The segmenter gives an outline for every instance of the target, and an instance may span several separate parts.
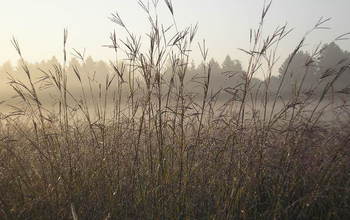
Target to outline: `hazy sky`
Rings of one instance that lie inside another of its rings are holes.
[[[129,26],[131,30],[140,33],[147,31],[147,20],[145,15],[138,5],[136,0],[5,0],[1,0],[0,25],[0,64],[8,60],[16,60],[17,56],[10,42],[13,35],[17,38],[21,46],[25,58],[32,62],[53,57],[62,58],[62,42],[63,28],[67,27],[69,31],[69,48],[75,48],[81,50],[86,48],[86,53],[96,59],[110,59],[113,54],[111,50],[101,46],[109,43],[109,33],[115,28],[121,39],[123,38],[122,29],[113,24],[108,18],[112,12],[118,11],[125,23]],[[257,26],[264,0],[173,0],[176,18],[180,27],[192,24],[199,23],[199,31],[195,41],[201,41],[205,37],[210,55],[221,62],[227,54],[244,61],[244,55],[236,49],[248,47],[249,29]],[[267,21],[267,31],[274,29],[273,27],[287,23],[295,30],[281,47],[281,53],[285,54],[290,51],[303,34],[313,26],[321,16],[333,18],[328,24],[333,29],[318,31],[310,36],[308,43],[312,46],[321,41],[326,43],[343,33],[350,32],[350,0],[274,0]],[[164,2],[160,0],[161,5],[159,12],[167,25],[169,22],[169,12],[164,7]],[[194,47],[193,59],[199,62],[199,53],[197,47]],[[345,50],[350,50],[350,41],[339,43]]]

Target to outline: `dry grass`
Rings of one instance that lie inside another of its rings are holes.
[[[32,79],[31,71],[22,56],[18,42],[14,38],[13,43],[21,59],[22,68],[27,78],[21,81],[12,76],[9,84],[17,93],[23,104],[10,114],[0,116],[0,219],[347,219],[350,215],[350,173],[350,128],[347,122],[323,120],[323,114],[330,109],[324,106],[333,84],[349,66],[345,66],[332,76],[332,80],[321,88],[322,93],[318,96],[304,96],[303,84],[308,73],[306,68],[303,79],[293,89],[293,96],[280,106],[281,98],[280,93],[287,80],[283,77],[277,90],[272,94],[269,83],[275,68],[278,45],[291,31],[284,25],[268,36],[263,33],[264,20],[271,4],[264,6],[258,29],[250,31],[251,48],[244,50],[249,58],[246,72],[240,74],[244,83],[232,89],[232,96],[221,106],[215,101],[220,94],[210,90],[211,70],[208,60],[208,50],[204,42],[198,46],[203,56],[203,71],[200,76],[202,92],[198,94],[190,93],[191,89],[187,87],[186,75],[197,26],[179,30],[174,17],[174,9],[171,1],[165,1],[174,22],[170,28],[163,27],[154,11],[160,1],[152,1],[151,7],[139,0],[140,5],[148,16],[151,28],[147,35],[148,43],[144,50],[139,37],[131,33],[117,13],[110,18],[128,34],[127,40],[118,41],[115,33],[111,34],[111,48],[116,52],[116,60],[111,63],[114,72],[107,75],[104,82],[95,82],[89,71],[76,68],[71,72],[67,71],[67,57],[65,48],[63,63],[43,71],[40,80]],[[54,88],[58,105],[56,110],[48,110],[41,101],[38,87],[43,83]],[[80,85],[81,95],[76,96],[69,89],[69,76],[75,76]],[[261,85],[254,85],[253,78],[260,70],[267,77]],[[291,60],[304,45],[306,34],[292,52]],[[322,49],[317,47],[307,65],[313,65]],[[75,51],[83,66],[85,61],[83,52]],[[328,20],[320,20],[312,30],[320,28]],[[109,112],[109,97],[113,97],[113,112]],[[125,53],[127,59],[122,62],[118,58],[118,53]],[[170,81],[166,81],[163,77],[166,71],[171,73]],[[66,29],[64,35],[64,49],[69,38]],[[345,106],[341,111],[349,113]]]

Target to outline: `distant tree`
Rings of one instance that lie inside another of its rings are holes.
[[[209,64],[211,68],[211,70],[215,73],[219,73],[221,71],[221,67],[219,63],[213,58],[209,61]]]
[[[223,87],[224,81],[225,81],[220,64],[213,58],[209,61],[209,63],[211,70],[211,89],[213,89],[215,91]]]
[[[68,66],[68,70],[73,73],[74,69],[75,68],[80,70],[81,68],[81,64],[78,60],[77,58],[73,57],[70,61]]]
[[[189,65],[189,70],[190,72],[194,72],[196,69],[196,65],[194,61],[195,60],[192,60],[190,66]]]
[[[222,69],[223,73],[222,73],[225,77],[224,86],[225,88],[230,87],[234,87],[242,82],[241,74],[243,73],[243,70],[241,62],[238,60],[232,60],[230,56],[228,54],[222,64]]]
[[[195,78],[193,77],[196,77],[196,74],[198,74],[194,60],[192,60],[188,67],[185,79],[187,82],[190,81],[191,81]]]
[[[95,70],[97,73],[97,75],[102,75],[103,77],[110,73],[108,66],[105,62],[101,61],[99,61],[95,63]]]
[[[232,60],[230,56],[228,55],[227,55],[223,63],[222,64],[222,70],[225,72],[233,72],[231,73],[242,71],[242,66],[240,62],[241,61],[236,60]]]
[[[276,92],[280,83],[280,78],[276,76],[271,76],[268,86],[270,87],[268,88],[269,92]]]
[[[233,71],[235,68],[235,63],[228,54],[225,58],[225,59],[222,64],[222,67],[223,71]]]
[[[10,72],[12,72],[14,68],[13,67],[12,63],[9,61],[7,61],[3,63],[0,67],[0,73],[2,74]]]
[[[317,75],[323,81],[328,82],[335,77],[336,73],[339,72],[342,67],[350,64],[350,57],[349,52],[343,50],[336,44],[334,42],[324,45],[318,64],[319,68]],[[341,89],[350,85],[350,71],[348,70],[343,73],[337,81],[334,86],[337,90]]]
[[[49,60],[46,62],[50,65],[55,64],[59,64],[59,63],[58,59],[54,56]]]
[[[323,49],[322,50],[319,62],[319,73],[321,73],[332,67],[336,67],[338,62],[340,62],[342,59],[347,58],[345,53],[338,45],[333,42],[332,43],[324,45]]]
[[[14,67],[13,67],[11,62],[9,61],[7,61],[1,65],[0,68],[0,103],[4,96],[2,95],[5,95],[5,91],[9,92],[9,88],[6,82],[7,81],[6,76],[7,78],[7,73],[11,73],[12,74],[14,70]]]
[[[89,70],[93,70],[95,67],[96,63],[90,55],[89,57],[87,57],[85,61],[85,65],[88,71]]]
[[[312,87],[313,83],[316,83],[316,74],[315,76],[316,68],[314,64],[313,66],[311,62],[311,57],[308,53],[303,51],[299,51],[294,55],[289,55],[287,59],[283,62],[279,69],[279,77],[278,75],[279,82],[284,78],[284,82],[282,89],[282,93],[286,93],[290,94],[300,88],[300,85],[303,90],[308,90]]]

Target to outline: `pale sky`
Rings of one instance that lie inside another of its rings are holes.
[[[25,59],[31,62],[35,62],[55,56],[60,60],[62,56],[63,29],[67,27],[69,31],[68,50],[75,48],[79,50],[86,49],[86,54],[91,56],[95,59],[107,60],[113,58],[113,51],[101,46],[109,43],[109,33],[116,29],[118,36],[123,37],[122,29],[111,22],[108,18],[112,12],[118,11],[124,21],[132,30],[139,34],[147,32],[147,20],[144,13],[135,0],[0,0],[0,64],[8,60],[15,61],[18,57],[10,41],[13,35],[17,38],[21,46]],[[248,48],[249,30],[257,26],[264,0],[173,0],[176,18],[180,28],[192,24],[199,23],[199,31],[194,41],[198,42],[205,38],[209,49],[209,56],[221,62],[228,53],[232,58],[239,59],[244,63],[244,55],[236,48]],[[327,43],[339,35],[350,31],[350,0],[274,0],[267,21],[267,31],[272,30],[277,26],[287,23],[295,30],[281,47],[281,54],[286,54],[291,51],[303,34],[315,24],[321,16],[333,18],[327,25],[333,29],[318,31],[312,34],[307,42],[311,48],[320,41]],[[161,7],[158,9],[165,24],[169,24],[170,13],[164,6],[164,2],[160,0]],[[196,62],[200,63],[198,47],[194,47],[193,58]],[[338,43],[343,49],[350,50],[350,40]]]

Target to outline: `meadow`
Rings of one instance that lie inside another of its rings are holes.
[[[0,114],[0,219],[236,219],[350,219],[350,110],[348,104],[349,90],[334,91],[334,86],[343,74],[347,74],[349,63],[345,61],[338,61],[313,82],[311,87],[305,88],[311,70],[315,67],[324,48],[317,45],[306,62],[302,63],[303,71],[292,85],[288,70],[294,59],[303,48],[308,35],[303,36],[292,50],[282,76],[272,87],[280,43],[293,31],[286,26],[277,27],[273,33],[264,33],[264,20],[271,6],[267,3],[262,10],[259,25],[251,31],[247,39],[251,47],[240,51],[247,54],[247,66],[243,72],[226,72],[227,77],[238,76],[239,82],[233,86],[216,90],[212,88],[213,74],[205,41],[198,44],[196,39],[197,25],[179,29],[174,16],[174,8],[171,1],[164,1],[173,20],[172,26],[164,27],[151,6],[138,2],[148,18],[150,29],[143,37],[148,41],[141,41],[139,37],[131,32],[117,13],[113,14],[110,19],[129,36],[120,41],[114,31],[110,36],[111,44],[107,45],[117,56],[110,64],[111,71],[102,79],[96,80],[92,70],[84,68],[86,59],[83,53],[75,50],[74,55],[80,65],[68,67],[69,57],[66,46],[69,39],[68,31],[64,29],[62,61],[58,64],[40,69],[40,76],[33,76],[33,69],[29,68],[16,38],[12,42],[19,55],[22,77],[10,74],[8,84],[16,94],[7,111]],[[190,68],[191,52],[197,48],[202,53],[201,71],[190,77],[187,74]],[[321,29],[328,19],[320,19],[310,32]],[[257,83],[254,77],[261,72],[265,78]],[[56,105],[48,107],[44,100],[50,99]],[[342,35],[335,40],[341,40],[347,36]],[[331,111],[332,117],[326,117]]]

